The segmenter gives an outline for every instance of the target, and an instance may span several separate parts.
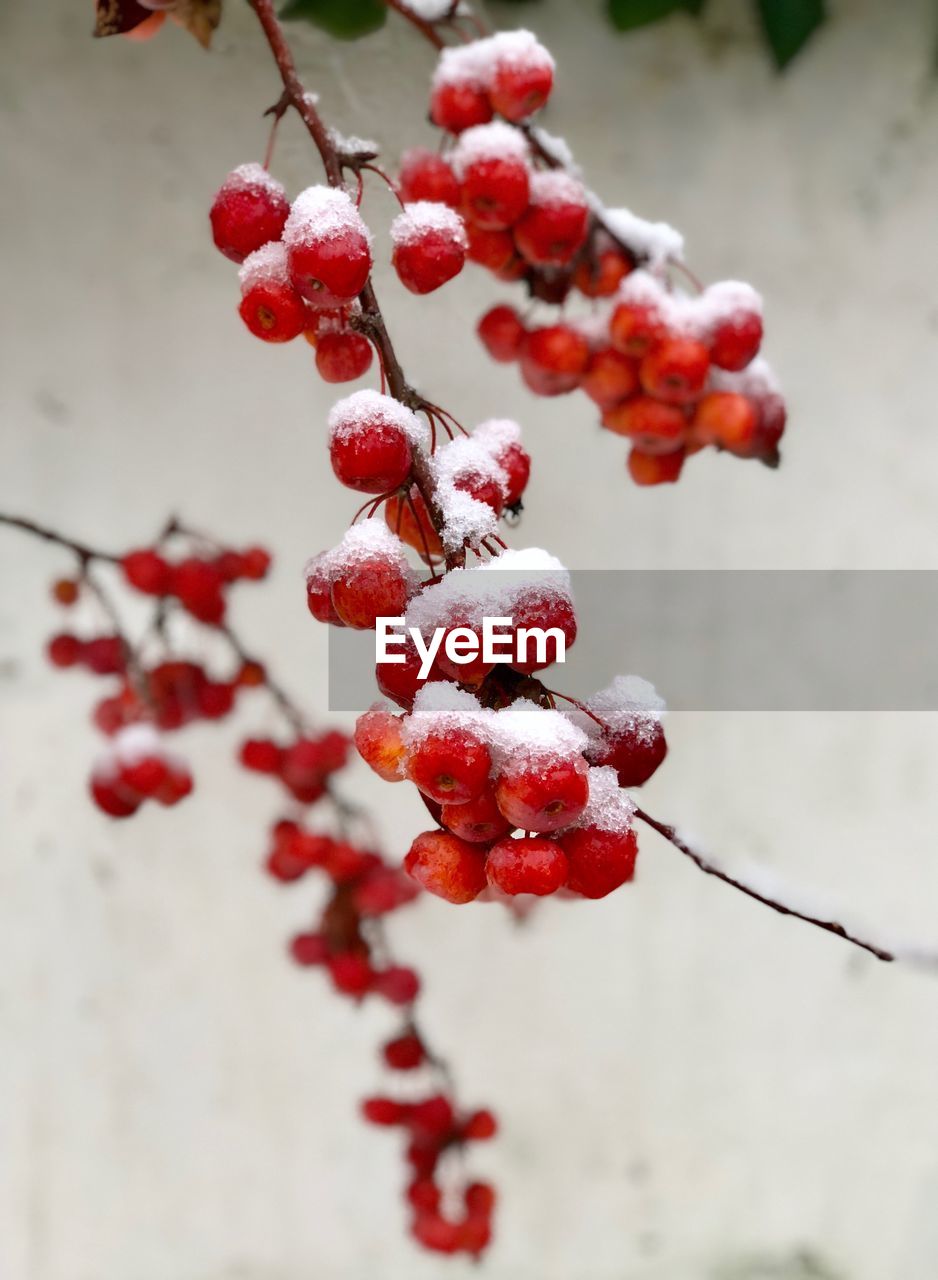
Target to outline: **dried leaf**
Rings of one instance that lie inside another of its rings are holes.
[[[220,23],[222,10],[222,0],[178,0],[173,12],[175,18],[207,49],[210,45],[213,33]]]
[[[153,16],[153,11],[144,7],[135,0],[96,0],[96,13],[94,34],[97,38],[128,33]]]

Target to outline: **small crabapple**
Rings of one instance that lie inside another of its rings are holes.
[[[588,364],[590,356],[589,346],[584,336],[566,324],[557,324],[533,329],[525,335],[521,352],[522,374],[534,391],[546,395],[559,395],[573,390],[577,385]]]
[[[552,840],[539,837],[523,837],[515,839],[502,839],[489,850],[486,862],[486,871],[488,882],[504,893],[511,895],[525,893],[543,896],[556,892],[567,879],[567,859],[561,847]]]
[[[509,279],[514,279],[512,273],[520,263],[522,274],[526,268],[522,260],[518,257],[511,233],[505,230],[485,230],[470,222],[466,224],[467,245],[467,256],[469,260],[501,276],[507,272]]]
[[[618,246],[606,245],[593,254],[586,251],[574,270],[573,280],[576,287],[581,293],[590,298],[613,296],[621,282],[633,269],[634,263]]]
[[[487,787],[482,793],[471,800],[460,803],[447,802],[442,805],[440,818],[445,827],[461,839],[473,843],[490,843],[508,834],[513,828],[498,808],[493,788]]]
[[[519,357],[526,331],[521,318],[513,307],[506,305],[499,305],[491,309],[482,316],[477,326],[477,334],[491,357],[499,363],[510,363]]]
[[[331,587],[331,576],[320,566],[321,557],[316,557],[307,565],[306,576],[307,606],[311,614],[317,621],[341,627],[345,625],[332,604]]]
[[[605,732],[599,743],[592,745],[586,754],[593,765],[610,766],[616,770],[620,786],[627,788],[640,786],[652,776],[665,759],[668,749],[663,727],[656,718],[636,719],[634,724],[623,730]]]
[[[454,208],[458,207],[460,196],[459,183],[451,167],[443,157],[423,147],[415,147],[402,154],[398,185],[400,198],[404,204],[419,201],[440,202]]]
[[[345,486],[364,493],[381,494],[398,488],[406,482],[413,464],[413,454],[408,436],[398,423],[391,418],[375,413],[361,429],[332,432],[329,444],[330,461],[335,475]]]
[[[534,586],[516,602],[513,612],[513,622],[516,635],[520,628],[539,629],[545,632],[558,629],[563,634],[565,650],[573,646],[577,636],[577,621],[574,607],[568,598],[543,593]],[[516,670],[529,675],[556,662],[558,655],[558,644],[556,638],[548,634],[543,656],[528,636],[523,659],[519,657],[509,663]]]
[[[664,483],[673,483],[677,481],[681,473],[685,456],[684,449],[679,449],[665,454],[651,453],[633,446],[627,460],[627,469],[634,482],[641,486],[652,486]]]
[[[431,731],[411,745],[407,755],[406,768],[407,775],[420,791],[438,803],[463,803],[472,800],[481,794],[486,785],[491,767],[491,758],[485,743],[471,731],[457,726],[438,731]]]
[[[407,635],[404,644],[400,646],[396,655],[403,658],[404,662],[377,662],[376,667],[376,681],[380,692],[406,710],[411,710],[417,692],[425,682],[419,675],[423,662],[412,639]],[[436,682],[444,678],[441,672],[434,665],[426,679],[430,682]]]
[[[710,357],[705,345],[695,339],[678,337],[664,340],[641,360],[639,375],[643,390],[669,404],[684,405],[696,400],[703,390],[710,367]]]
[[[614,309],[610,322],[610,340],[613,346],[624,354],[639,358],[643,357],[665,338],[667,331],[665,323],[658,310],[653,304],[633,302],[620,302]]]
[[[520,60],[508,57],[497,60],[489,89],[489,97],[494,110],[508,120],[515,122],[525,119],[543,106],[549,97],[553,84],[553,61],[543,49],[542,56]]]
[[[493,115],[493,109],[485,89],[469,81],[444,81],[435,86],[431,95],[430,115],[434,124],[450,133],[460,133],[468,128],[489,122]]]
[[[392,1069],[406,1071],[415,1069],[422,1065],[426,1056],[424,1047],[418,1035],[413,1032],[406,1032],[385,1043],[382,1049],[382,1055],[387,1065]]]
[[[332,581],[331,594],[333,607],[345,625],[354,629],[375,629],[377,617],[398,617],[404,615],[410,592],[410,582],[406,573],[400,565],[380,557],[368,557],[347,567]]]
[[[386,525],[405,543],[417,551],[426,559],[442,556],[443,552],[442,543],[429,515],[424,499],[417,488],[413,485],[407,498],[397,494],[391,496],[384,505]]]
[[[683,445],[689,425],[683,410],[677,406],[665,404],[649,396],[639,395],[619,405],[606,409],[602,416],[602,424],[606,429],[629,438],[641,450],[650,454],[672,453]]]
[[[543,763],[523,763],[506,768],[496,780],[495,791],[498,807],[506,819],[519,829],[541,833],[551,832],[570,825],[583,812],[589,797],[589,785],[585,761],[578,757],[570,760],[549,760]]]
[[[171,584],[171,569],[166,560],[154,550],[146,548],[129,552],[121,558],[121,568],[128,583],[142,593],[152,595],[162,595],[167,593]]]
[[[448,832],[436,830],[417,835],[403,863],[408,874],[426,890],[453,903],[464,904],[474,900],[486,886],[485,851]]]
[[[467,164],[462,172],[461,205],[469,220],[482,230],[493,231],[504,230],[514,225],[527,210],[529,202],[529,182],[528,169],[523,159],[512,155],[500,156],[482,155]]]
[[[637,853],[637,838],[633,828],[624,833],[604,831],[592,826],[575,828],[561,835],[558,840],[566,855],[569,867],[567,885],[570,890],[587,898],[602,898],[633,878]]]
[[[739,310],[718,324],[713,330],[710,340],[710,357],[713,364],[720,368],[732,371],[739,371],[746,367],[759,352],[763,335],[763,323],[761,315],[757,311]]]
[[[275,344],[290,341],[302,333],[306,324],[307,310],[300,295],[290,283],[274,280],[258,281],[246,290],[239,305],[239,314],[252,335]]]
[[[283,187],[260,165],[242,165],[230,173],[216,194],[210,212],[210,218],[214,242],[224,255],[237,263],[267,243],[279,239],[291,208]]]
[[[571,261],[585,240],[588,228],[589,210],[584,191],[576,181],[560,171],[536,173],[530,184],[530,202],[527,210],[513,228],[514,239],[519,251],[526,261],[535,266],[565,266]]]
[[[755,407],[746,396],[738,393],[717,391],[708,393],[697,403],[692,421],[692,428],[695,439],[705,444],[716,444],[730,451],[745,454],[750,450],[755,439],[758,422],[758,418]]]
[[[409,291],[418,295],[424,295],[434,291],[459,274],[465,263],[467,252],[466,234],[459,215],[445,205],[425,201],[406,206],[391,228],[394,245],[392,261],[399,278]]]
[[[324,333],[317,341],[315,362],[320,375],[326,382],[339,383],[354,380],[363,376],[371,366],[373,355],[371,344],[363,335],[349,331]]]
[[[637,361],[611,346],[595,352],[591,357],[580,384],[584,392],[602,409],[614,407],[635,393],[639,386]]]
[[[357,718],[354,735],[354,743],[362,759],[385,781],[396,782],[403,780],[406,753],[401,730],[401,719],[390,712],[379,703]]]

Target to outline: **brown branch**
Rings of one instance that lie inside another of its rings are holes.
[[[900,958],[896,953],[853,934],[838,922],[815,917],[770,897],[731,875],[716,863],[688,843],[678,832],[674,826],[657,820],[638,807],[635,815],[657,832],[697,866],[705,874],[717,879],[781,915],[792,917],[832,934],[888,963]]]
[[[306,721],[302,712],[280,684],[270,676],[266,664],[248,652],[230,624],[224,621],[213,628],[225,638],[234,654],[243,665],[252,665],[258,667],[263,673],[263,685],[299,737],[306,733]]]
[[[418,15],[402,0],[384,0],[386,7],[396,12],[419,31],[437,50],[442,50],[445,46],[445,42],[437,30],[434,24]]]
[[[62,534],[46,526],[27,518],[0,513],[0,525],[18,529],[34,537],[61,547],[71,552],[85,565],[95,561],[116,564],[120,562],[119,556],[101,550]]]

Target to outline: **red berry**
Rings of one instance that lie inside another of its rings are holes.
[[[325,963],[328,956],[328,946],[326,940],[321,934],[310,932],[295,935],[290,943],[290,954],[296,964],[304,967],[313,966]]]
[[[361,378],[371,366],[373,355],[371,343],[362,335],[351,331],[324,333],[318,340],[315,360],[318,372],[325,381],[336,384]]]
[[[515,309],[507,305],[499,305],[486,312],[477,324],[477,334],[491,357],[500,363],[510,363],[519,357],[526,332],[523,322]]]
[[[584,336],[564,323],[530,330],[524,340],[521,353],[522,375],[532,390],[544,395],[559,395],[573,390],[578,384],[589,363],[590,354],[588,344]]]
[[[504,273],[508,273],[508,278],[515,279],[513,273],[519,264],[522,275],[526,268],[524,262],[518,257],[511,232],[504,230],[485,230],[469,222],[466,226],[467,244],[467,256],[469,260],[488,269],[502,277]]]
[[[560,595],[546,594],[535,586],[528,591],[516,602],[513,612],[514,627],[516,635],[521,628],[538,629],[548,632],[554,628],[563,633],[565,650],[573,646],[577,635],[577,622],[574,607],[569,599]],[[539,651],[534,640],[526,638],[523,656],[509,663],[514,669],[530,675],[557,662],[559,647],[555,637],[548,635],[543,651]]]
[[[496,1197],[494,1189],[491,1185],[481,1182],[477,1182],[467,1185],[464,1194],[464,1200],[466,1208],[470,1213],[484,1217],[490,1216],[495,1207]]]
[[[422,201],[405,207],[392,224],[393,264],[401,281],[410,292],[420,295],[432,292],[460,273],[465,263],[467,251],[467,239],[462,221],[458,214],[444,204]]]
[[[667,756],[667,744],[662,724],[655,718],[638,718],[628,728],[619,732],[607,731],[598,745],[589,750],[589,759],[594,765],[611,766],[617,770],[620,786],[627,788],[640,786],[651,777]]]
[[[491,231],[504,230],[514,225],[529,207],[529,179],[527,166],[523,159],[512,155],[481,155],[461,166],[459,172],[462,180],[461,193],[462,207],[471,221],[481,229]]]
[[[239,306],[239,313],[245,324],[253,335],[267,342],[278,343],[290,341],[302,333],[305,323],[306,309],[297,291],[289,284],[269,282],[256,285],[245,293]]]
[[[72,579],[59,579],[53,583],[52,596],[57,603],[65,607],[75,604],[79,597],[80,591],[80,586],[78,582]]]
[[[372,982],[373,973],[367,957],[357,952],[342,952],[329,957],[326,962],[333,984],[337,990],[344,994],[359,998],[368,992]]]
[[[81,658],[83,645],[76,636],[66,633],[61,633],[52,637],[47,646],[47,656],[52,665],[61,668],[66,668],[76,665]]]
[[[471,800],[459,803],[447,802],[442,805],[440,820],[450,831],[461,839],[470,843],[490,843],[508,834],[512,829],[511,825],[498,808],[493,788],[488,788]]]
[[[381,1126],[392,1126],[402,1123],[407,1114],[407,1106],[392,1099],[381,1097],[373,1097],[362,1101],[362,1111],[365,1119],[373,1124]]]
[[[472,1113],[462,1128],[462,1136],[469,1141],[486,1141],[494,1137],[497,1132],[497,1122],[493,1113],[487,1109],[481,1109]]]
[[[414,416],[391,398],[372,391],[361,391],[341,400],[333,408],[329,417],[329,451],[333,470],[340,482],[360,492],[379,494],[401,487],[409,476],[413,461],[411,438],[421,428]]]
[[[496,455],[496,460],[504,472],[507,489],[504,498],[504,506],[508,508],[516,507],[520,501],[527,486],[531,468],[531,458],[526,449],[518,442],[512,442]]]
[[[254,546],[248,548],[241,557],[241,571],[240,576],[248,580],[257,581],[264,579],[268,573],[271,563],[271,555],[264,547]]]
[[[412,1032],[407,1032],[389,1041],[383,1046],[382,1053],[385,1061],[390,1068],[397,1070],[413,1070],[420,1066],[425,1058],[425,1051],[419,1036]]]
[[[364,288],[371,270],[372,261],[368,231],[348,193],[338,189],[318,186],[308,188],[295,199],[283,233],[289,275],[296,290],[317,307],[335,308],[337,304],[352,301]]]
[[[553,58],[536,40],[531,45],[523,50],[512,48],[497,58],[489,91],[490,100],[495,111],[510,121],[523,120],[542,107],[549,97],[553,83]]]
[[[377,704],[357,718],[354,735],[354,743],[362,759],[385,781],[395,782],[402,781],[404,776],[403,768],[406,754],[406,749],[403,742],[400,717],[394,715],[381,705]]]
[[[345,626],[333,607],[331,595],[331,575],[323,566],[323,556],[317,556],[308,562],[305,571],[306,576],[307,604],[309,611],[316,620],[323,623],[339,626]]]
[[[689,425],[684,411],[676,406],[665,404],[648,396],[638,396],[623,404],[607,409],[602,416],[602,425],[609,430],[629,438],[641,450],[650,454],[665,454],[680,450],[686,437]]]
[[[455,727],[428,733],[410,747],[407,760],[407,775],[423,793],[438,803],[463,803],[479,796],[485,788],[491,767],[491,757],[485,744],[469,730]]]
[[[142,549],[127,553],[122,559],[121,568],[128,583],[142,593],[152,595],[165,595],[170,588],[171,570],[166,560],[154,550]]]
[[[210,625],[220,623],[225,613],[225,603],[222,591],[222,578],[218,568],[212,563],[193,556],[175,565],[172,571],[171,589],[186,609],[200,621]]]
[[[577,265],[574,274],[574,285],[587,297],[608,297],[615,293],[622,279],[632,271],[634,264],[617,246],[608,245],[591,254],[588,249]]]
[[[745,395],[729,392],[710,392],[702,398],[696,407],[692,422],[693,436],[699,443],[716,444],[728,450],[745,455],[751,450],[757,432],[758,418],[755,407]]]
[[[460,1228],[438,1214],[422,1213],[416,1217],[411,1229],[416,1240],[428,1250],[445,1254],[452,1254],[458,1251],[460,1244]]]
[[[434,124],[448,132],[459,133],[472,126],[484,124],[492,119],[493,111],[485,89],[468,79],[460,81],[455,79],[438,82],[433,88],[430,105],[430,115]]]
[[[408,1126],[415,1137],[436,1140],[448,1138],[452,1133],[455,1118],[452,1103],[444,1094],[435,1094],[412,1106],[407,1119]]]
[[[543,763],[523,763],[506,769],[496,781],[495,792],[499,810],[512,825],[523,830],[542,833],[551,832],[570,825],[582,812],[590,796],[586,765],[581,756],[571,760],[548,760]]]
[[[241,764],[246,768],[253,771],[266,774],[275,774],[279,772],[281,766],[283,755],[282,749],[272,739],[247,739],[241,746],[239,756]]]
[[[485,887],[486,883],[484,850],[466,842],[447,832],[436,830],[423,833],[415,838],[404,862],[406,872],[425,889],[453,903],[463,904],[474,900]]]
[[[123,784],[117,777],[93,775],[90,782],[90,791],[96,806],[109,816],[115,818],[123,818],[131,816],[137,811],[141,802],[140,797]]]
[[[530,181],[530,204],[528,210],[515,226],[513,233],[518,250],[527,261],[535,266],[564,266],[570,262],[585,240],[588,227],[589,211],[584,190],[578,182],[563,171],[553,170],[536,173]]]
[[[580,385],[587,395],[602,409],[611,408],[634,394],[639,389],[638,368],[635,360],[612,347],[606,347],[593,354]]]
[[[502,839],[489,850],[486,866],[487,881],[502,892],[511,895],[526,893],[542,896],[552,894],[565,883],[567,876],[567,860],[561,848],[554,841],[536,837],[524,837],[516,839]]]
[[[569,866],[568,887],[573,891],[589,898],[603,897],[633,878],[637,853],[637,838],[633,829],[623,833],[603,831],[593,827],[572,829],[559,837],[559,842],[566,854]]]
[[[677,481],[682,469],[685,455],[682,449],[664,454],[655,454],[633,447],[628,457],[627,468],[634,482],[642,486],[651,486],[663,483],[673,483]]]
[[[663,319],[655,304],[636,302],[620,302],[614,310],[610,323],[610,339],[613,346],[624,354],[638,358],[642,357],[666,337],[667,330]]]
[[[459,184],[451,167],[443,157],[425,148],[415,147],[405,152],[402,157],[398,185],[399,194],[403,203],[422,201],[440,202],[454,208],[458,207],[460,195]]]
[[[359,560],[341,571],[332,583],[331,594],[333,607],[344,624],[354,629],[374,629],[377,617],[399,617],[404,615],[410,594],[410,580],[404,569],[398,564],[377,556]]]
[[[397,650],[397,656],[403,656],[405,661],[400,663],[380,662],[376,665],[376,681],[380,692],[406,710],[411,710],[417,692],[425,682],[418,677],[423,661],[410,637],[406,637],[406,643]],[[434,665],[427,679],[431,682],[438,681],[444,677]]]
[[[710,343],[710,357],[714,365],[727,370],[738,371],[746,367],[759,352],[763,335],[763,323],[761,315],[755,311],[739,310],[716,326],[712,332]]]
[[[284,188],[259,164],[244,164],[230,173],[215,196],[210,215],[214,242],[224,255],[238,263],[267,243],[279,239],[290,209]]]
[[[703,390],[710,367],[710,356],[704,344],[690,338],[672,338],[662,342],[642,359],[639,374],[642,386],[646,392],[670,404],[685,405],[697,399]]]
[[[82,647],[81,661],[96,675],[113,675],[124,671],[126,667],[126,651],[124,642],[118,635],[96,637],[86,642]]]
[[[414,970],[405,966],[391,966],[374,976],[374,990],[391,1003],[398,1006],[410,1004],[418,996],[420,985],[419,978]]]

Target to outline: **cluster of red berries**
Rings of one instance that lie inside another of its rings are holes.
[[[83,639],[70,632],[60,632],[51,638],[47,646],[47,655],[53,666],[63,669],[79,666],[96,675],[113,675],[124,671],[126,666],[126,653],[124,644],[120,636],[105,634]]]
[[[145,800],[152,799],[165,806],[173,806],[191,793],[194,781],[185,763],[166,751],[155,729],[149,724],[139,724],[120,729],[109,742],[108,749],[95,764],[90,781],[91,795],[97,806],[111,818],[125,818],[133,815]]]
[[[596,731],[591,735],[565,713],[535,704],[522,694],[499,710],[481,705],[477,694],[438,683],[418,691],[410,715],[395,715],[379,703],[358,720],[355,742],[362,757],[387,781],[409,780],[416,785],[440,827],[414,839],[404,867],[423,887],[453,903],[467,903],[481,896],[549,895],[563,889],[588,898],[603,897],[633,877],[638,846],[632,822],[634,806],[622,788],[642,785],[663,760],[667,748],[656,703],[637,700],[634,683],[598,695],[595,705],[608,708],[600,729],[600,716],[588,702],[581,719]]]
[[[316,736],[302,735],[283,745],[270,738],[249,738],[240,746],[239,759],[243,767],[251,771],[277,778],[293,798],[303,804],[312,804],[326,794],[331,776],[347,764],[349,739],[339,731],[328,731]]]
[[[149,719],[160,731],[174,731],[199,720],[214,721],[225,718],[233,710],[238,690],[262,684],[264,672],[253,663],[244,663],[231,681],[214,679],[202,664],[189,660],[173,658],[148,666],[140,664],[132,679],[125,680],[118,691],[97,702],[92,719],[99,730],[109,736],[128,725]]]
[[[139,592],[149,596],[176,599],[198,621],[210,625],[222,623],[226,612],[225,589],[240,580],[260,581],[266,576],[270,565],[270,554],[262,547],[251,547],[242,552],[227,549],[207,555],[189,555],[176,562],[169,561],[164,554],[155,548],[143,548],[130,551],[121,558],[121,567],[126,581]]]
[[[647,485],[677,480],[686,457],[710,445],[742,457],[776,465],[786,410],[768,366],[758,356],[762,338],[761,301],[750,287],[735,281],[712,285],[696,297],[675,296],[649,271],[628,273],[605,306],[584,322],[566,321],[529,328],[513,308],[499,305],[488,312],[479,323],[479,335],[492,357],[503,362],[518,361],[525,384],[539,395],[560,395],[580,387],[600,409],[602,426],[632,442],[628,468],[636,483]]]
[[[362,1108],[364,1116],[373,1125],[402,1128],[407,1137],[406,1160],[411,1174],[405,1195],[413,1211],[411,1233],[425,1248],[445,1254],[465,1253],[478,1257],[491,1241],[495,1190],[487,1182],[469,1182],[461,1189],[455,1210],[444,1203],[444,1191],[437,1177],[441,1158],[469,1143],[491,1139],[498,1129],[494,1114],[484,1109],[461,1115],[447,1093],[435,1093],[415,1101],[402,1101],[381,1095],[366,1099]],[[388,1064],[401,1070],[419,1066],[425,1055],[419,1037],[408,1033],[385,1046],[384,1055]]]

